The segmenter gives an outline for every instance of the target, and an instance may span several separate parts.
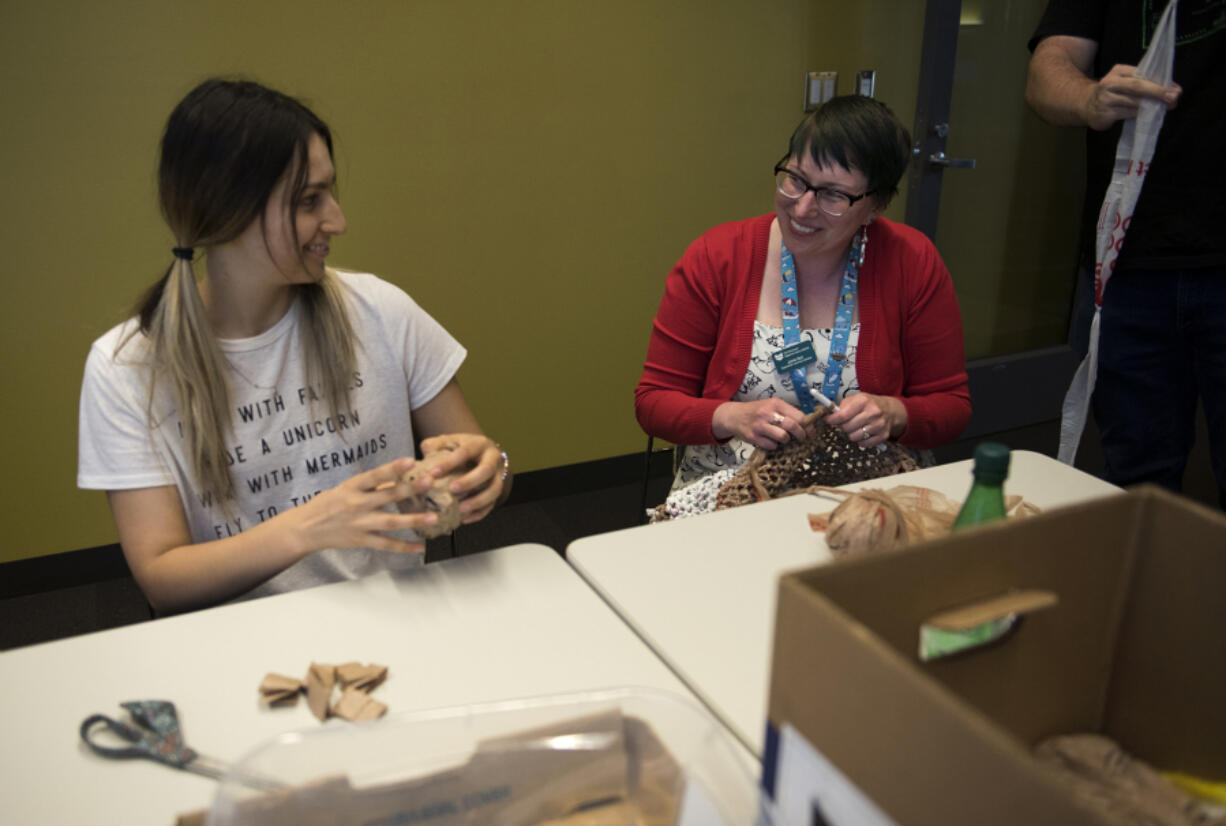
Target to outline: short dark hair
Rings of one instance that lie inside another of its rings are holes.
[[[911,139],[908,131],[887,106],[874,98],[861,95],[837,96],[822,104],[802,120],[790,137],[788,153],[783,160],[800,157],[806,150],[814,161],[823,167],[835,163],[847,169],[858,169],[867,178],[869,190],[880,207],[884,208],[898,192],[898,184],[907,168],[911,153]]]

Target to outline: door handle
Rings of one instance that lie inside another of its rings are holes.
[[[946,156],[944,152],[939,152],[929,156],[928,161],[930,165],[947,168],[957,168],[974,169],[976,165],[976,159],[970,158],[950,158]]]

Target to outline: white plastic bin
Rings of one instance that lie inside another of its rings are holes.
[[[689,699],[657,690],[626,688],[397,714],[366,724],[336,723],[279,737],[242,758],[220,784],[208,817],[208,826],[315,826],[440,826],[557,824],[663,826],[748,826],[757,812],[757,788],[749,757],[709,713]],[[267,792],[269,781],[282,788]]]

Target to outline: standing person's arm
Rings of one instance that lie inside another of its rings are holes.
[[[1057,35],[1044,38],[1035,48],[1029,63],[1025,96],[1027,102],[1041,118],[1054,125],[1085,126],[1100,131],[1110,128],[1115,122],[1136,116],[1140,99],[1147,98],[1163,101],[1169,110],[1175,106],[1182,90],[1176,83],[1167,88],[1135,76],[1135,66],[1117,64],[1102,78],[1095,80],[1092,75],[1098,45],[1094,40],[1078,37]]]

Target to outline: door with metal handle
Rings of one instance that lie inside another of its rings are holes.
[[[927,162],[931,165],[943,168],[957,168],[974,169],[977,161],[973,158],[950,158],[942,151],[930,155]]]

